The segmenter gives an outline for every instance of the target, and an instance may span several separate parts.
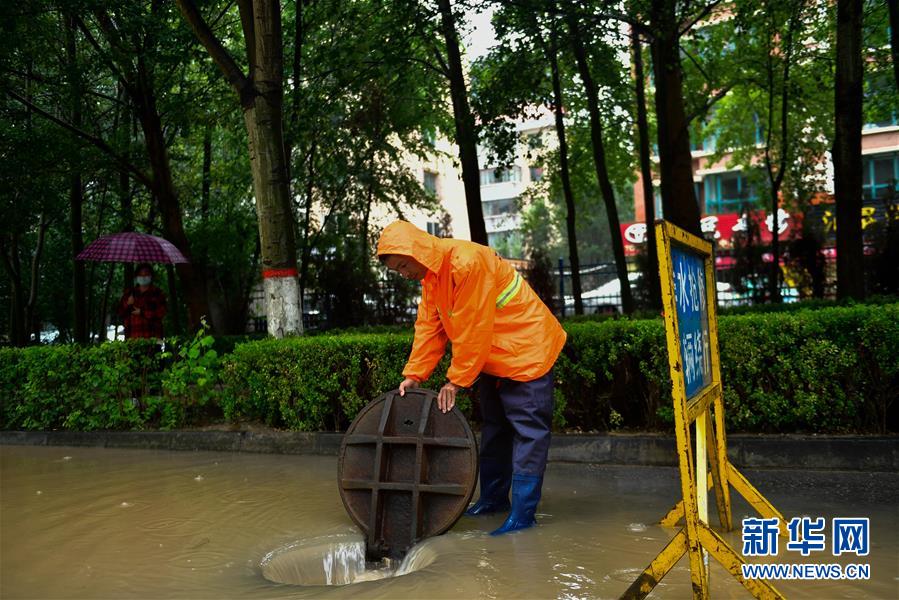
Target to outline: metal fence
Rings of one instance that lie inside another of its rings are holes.
[[[358,297],[312,290],[303,295],[303,330],[313,331],[352,326],[371,326],[413,322],[415,320],[420,293],[412,282],[399,281],[382,278],[375,283],[372,289]],[[263,289],[260,285],[251,290],[249,314],[247,333],[264,333],[267,329]]]
[[[745,306],[769,302],[768,284],[772,257],[769,253],[761,253],[756,264],[746,261],[731,251],[720,251],[715,252],[717,297],[719,307]],[[794,302],[811,298],[834,298],[836,290],[836,268],[834,252],[825,250],[818,255],[818,268],[808,268],[789,257],[781,257],[780,295],[783,302]],[[585,314],[622,313],[621,288],[614,262],[581,265],[579,270],[581,282],[581,297]],[[571,268],[560,258],[553,277],[555,284],[554,311],[561,316],[574,314],[575,308]],[[628,260],[628,278],[632,293],[639,302],[646,293],[642,269],[635,257]]]
[[[410,290],[409,283],[381,278],[371,292],[365,294],[353,310],[360,314],[346,315],[346,304],[342,304],[336,295],[313,291],[305,294],[303,304],[303,323],[305,329],[312,331],[351,325],[379,325],[414,322],[420,292]],[[767,289],[771,257],[761,252],[755,265],[730,252],[718,250],[715,255],[717,296],[719,307],[743,306],[770,302]],[[818,254],[821,265],[811,273],[788,257],[781,259],[780,295],[784,302],[794,302],[813,297],[834,298],[836,289],[836,270],[834,253],[826,250]],[[622,312],[621,289],[614,262],[583,264],[579,268],[584,314],[613,314]],[[551,308],[559,316],[569,316],[575,313],[571,268],[560,258],[552,276],[555,290]],[[265,332],[266,326],[262,287],[258,286],[251,294],[250,316],[247,332]],[[642,270],[635,257],[628,260],[628,277],[632,292],[639,305],[645,293]],[[523,261],[514,261],[514,266],[522,273],[528,264]]]

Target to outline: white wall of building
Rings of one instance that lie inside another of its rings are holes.
[[[554,148],[557,143],[554,133],[552,114],[544,110],[537,118],[525,120],[516,123],[516,129],[521,138],[511,168],[503,168],[497,161],[491,161],[487,149],[482,147],[478,149],[480,173],[482,207],[489,243],[493,248],[500,244],[500,240],[516,237],[521,231],[521,214],[520,207],[521,199],[528,189],[542,177],[542,160],[540,155]],[[536,135],[541,139],[542,148],[535,150],[529,147],[527,139]],[[510,258],[522,258],[517,256]]]

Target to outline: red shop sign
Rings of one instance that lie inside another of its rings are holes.
[[[700,225],[704,236],[708,237],[713,236],[720,248],[731,248],[733,235],[746,230],[746,219],[738,213],[725,213],[727,214],[709,215],[701,218]],[[646,242],[646,226],[644,222],[625,223],[620,226],[626,255],[636,255]],[[779,209],[777,223],[779,239],[784,239],[788,237],[793,227],[799,222],[797,217],[789,214],[784,209]],[[759,211],[753,214],[759,219],[761,240],[764,244],[772,240],[773,219],[763,211]]]

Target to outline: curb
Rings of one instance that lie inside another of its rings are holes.
[[[272,454],[337,456],[343,435],[339,433],[313,432],[191,431],[139,432],[0,431],[0,445],[39,446],[77,446],[163,450],[239,452]],[[781,435],[743,435],[728,435],[728,456],[736,466],[744,468],[859,471],[867,472],[899,472],[899,436],[889,437]],[[655,466],[677,466],[674,436],[658,434],[558,434],[553,437],[549,455],[549,462]]]
[[[728,457],[735,466],[744,468],[822,470],[877,472],[899,472],[899,436],[834,436],[737,434],[728,436]],[[650,434],[621,434],[575,435],[569,434],[553,436],[549,457],[550,462],[563,462],[655,466],[677,466],[677,458],[674,435]]]

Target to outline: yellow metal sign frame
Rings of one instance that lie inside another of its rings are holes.
[[[707,499],[709,490],[713,490],[720,524],[724,532],[733,530],[730,495],[731,486],[764,518],[779,518],[782,536],[787,534],[783,517],[728,460],[727,453],[718,340],[716,288],[711,244],[666,221],[658,220],[655,225],[672,393],[682,498],[659,522],[664,526],[677,526],[683,519],[684,525],[621,597],[628,600],[645,598],[680,559],[688,553],[694,600],[709,598],[708,553],[716,560],[757,599],[782,599],[783,595],[764,579],[743,579],[741,567],[743,559],[724,539],[709,526]],[[672,254],[672,244],[700,258],[704,265],[711,371],[711,381],[691,397],[687,398],[678,325]],[[696,461],[693,453],[691,426],[695,423]]]

